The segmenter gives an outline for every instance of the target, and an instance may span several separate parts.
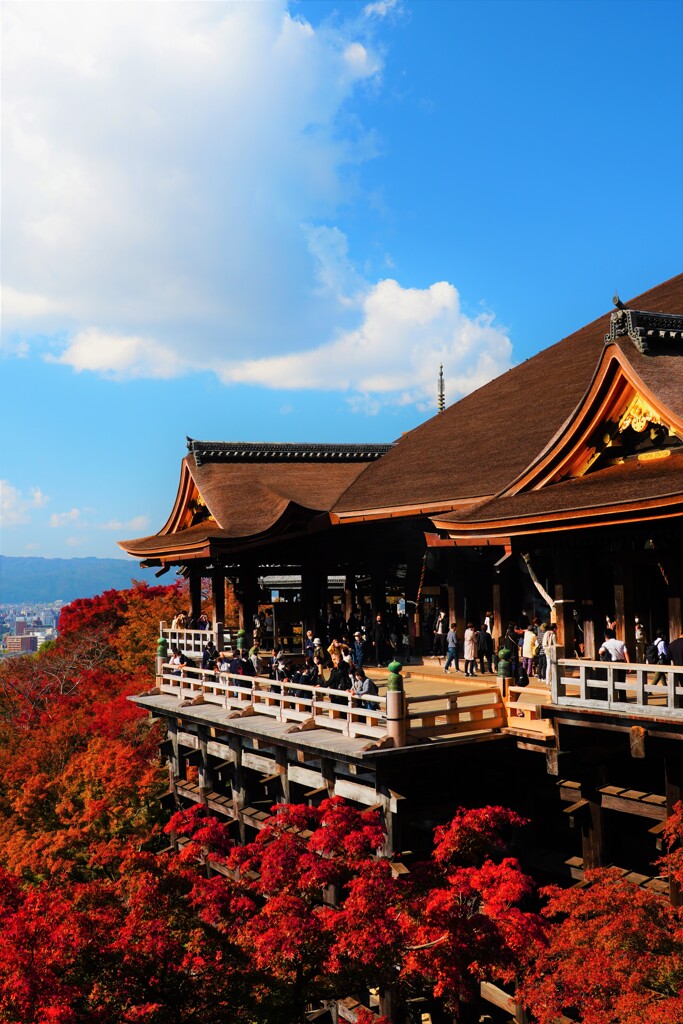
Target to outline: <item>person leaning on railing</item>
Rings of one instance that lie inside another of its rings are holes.
[[[350,676],[348,663],[343,660],[341,656],[337,654],[332,654],[332,661],[333,666],[330,672],[327,685],[331,689],[342,691],[348,691],[352,689],[352,682]],[[348,704],[348,699],[340,694],[332,694],[330,698],[333,703],[342,704]]]
[[[202,660],[201,665],[202,669],[214,672],[218,656],[218,652],[211,638],[206,644],[202,653]]]
[[[226,673],[230,671],[230,654],[226,651],[222,651],[217,655],[216,664],[216,670],[220,673]]]
[[[598,653],[602,660],[607,660],[613,663],[628,663],[630,660],[626,646],[624,642],[617,639],[613,629],[606,629],[604,633],[604,639],[603,643],[599,649]],[[614,672],[614,682],[622,683],[626,681],[626,671],[619,670]],[[618,701],[626,701],[626,694],[622,689],[616,692],[615,699]]]
[[[368,678],[362,668],[356,667],[353,673],[353,682],[352,687],[354,695],[360,698],[366,695],[371,696],[377,696],[379,692],[376,684],[372,679]],[[378,706],[371,701],[367,701],[360,699],[359,706],[367,710],[377,710]]]

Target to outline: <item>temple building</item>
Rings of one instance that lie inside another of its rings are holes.
[[[594,657],[606,618],[616,617],[618,633],[635,659],[634,619],[637,615],[651,635],[662,624],[673,638],[681,633],[681,513],[683,509],[683,276],[679,276],[616,309],[485,385],[390,444],[347,445],[188,441],[175,503],[167,523],[156,535],[120,543],[124,550],[150,566],[178,566],[189,579],[196,612],[203,577],[214,580],[214,620],[224,621],[223,578],[236,581],[244,624],[250,621],[263,597],[258,580],[274,572],[300,577],[300,627],[319,630],[330,612],[329,576],[344,576],[343,613],[365,605],[384,612],[388,598],[403,598],[409,613],[412,647],[418,651],[428,611],[443,607],[462,632],[466,619],[480,625],[487,610],[494,612],[496,636],[525,609],[548,606],[533,580],[545,582],[556,615],[561,653],[571,654],[579,641],[586,656]]]
[[[155,688],[133,699],[168,726],[169,803],[199,802],[234,821],[243,839],[267,820],[273,801],[313,802],[333,794],[382,811],[397,872],[410,869],[410,856],[425,847],[433,825],[448,818],[457,806],[508,805],[532,822],[517,853],[540,882],[582,880],[587,868],[615,863],[633,882],[681,898],[655,867],[664,821],[683,794],[683,667],[644,664],[635,621],[651,641],[660,629],[670,642],[683,635],[683,280],[683,274],[625,303],[615,296],[612,311],[530,358],[388,444],[253,443],[188,439],[175,502],[165,525],[153,536],[119,542],[126,552],[163,573],[172,566],[189,580],[192,617],[199,616],[203,580],[212,580],[212,638],[223,647],[240,626],[248,636],[260,608],[285,609],[275,632],[294,654],[308,628],[321,637],[331,615],[368,621],[400,609],[414,661],[401,676],[392,665],[387,688],[362,707],[347,694],[339,704],[331,690],[274,685],[191,669],[173,673],[163,661],[167,642],[199,655],[209,633],[163,625]],[[509,624],[536,617],[556,623],[557,648],[549,679],[524,686],[489,675],[445,682],[440,662],[428,661],[437,611],[445,611],[462,641],[465,626],[490,616],[496,646]],[[597,656],[608,619],[629,652],[631,665],[601,662]],[[226,579],[239,601],[239,622],[226,622]],[[274,601],[274,580],[288,592],[286,602]],[[387,669],[375,669],[377,681],[387,683]]]

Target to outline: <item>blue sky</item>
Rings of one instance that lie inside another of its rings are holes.
[[[386,441],[432,414],[439,363],[444,363],[449,403],[608,309],[615,289],[628,298],[680,271],[683,231],[680,172],[683,143],[683,5],[675,2],[457,2],[422,0],[266,3],[4,4],[2,309],[3,553],[14,555],[117,555],[116,540],[157,531],[172,507],[186,434],[201,439]],[[548,398],[530,388],[527,414],[532,431],[534,403]]]

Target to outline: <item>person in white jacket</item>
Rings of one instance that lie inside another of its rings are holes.
[[[556,635],[555,630],[556,628],[554,624],[550,624],[544,634],[542,643],[546,661],[546,666],[545,681],[547,685],[551,685],[552,674],[556,651]]]

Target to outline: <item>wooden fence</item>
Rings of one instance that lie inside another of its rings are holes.
[[[262,715],[281,721],[334,730],[348,736],[380,739],[386,736],[386,697],[367,694],[358,696],[351,691],[342,691],[322,686],[315,687],[307,684],[279,682],[261,676],[253,677],[228,673],[216,673],[198,668],[178,668],[165,663],[158,679],[158,687],[161,693],[170,693],[184,700],[217,704],[237,716]]]
[[[592,709],[639,716],[668,718],[683,720],[683,667],[676,666],[636,664],[568,659],[559,659],[551,676],[552,703],[560,707]]]
[[[425,738],[499,729],[506,725],[505,709],[498,687],[484,687],[477,689],[443,694],[406,697],[406,726],[408,743]]]

